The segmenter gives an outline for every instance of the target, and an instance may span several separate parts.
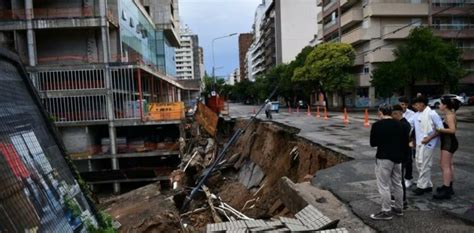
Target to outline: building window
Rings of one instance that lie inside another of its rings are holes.
[[[130,21],[129,25],[132,29],[133,28],[135,27],[133,18],[130,18]]]
[[[363,74],[369,74],[370,72],[370,68],[367,66],[365,66],[363,70]]]

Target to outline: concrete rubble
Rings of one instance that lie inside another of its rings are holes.
[[[214,139],[195,127],[191,129],[202,133],[190,132],[193,137],[181,143],[182,160],[179,168],[170,175],[172,191],[140,189],[134,191],[107,205],[106,211],[122,224],[120,232],[139,229],[165,229],[169,232],[296,232],[374,232],[356,217],[336,198],[324,190],[317,190],[304,180],[311,180],[316,171],[349,160],[346,157],[295,136],[298,130],[281,125],[264,122],[255,122],[230,149],[224,158],[209,175],[209,177],[192,200],[188,199],[191,190],[209,169],[210,165],[214,163],[218,153],[222,150],[229,135],[221,134]],[[162,212],[154,213],[147,204],[151,200],[156,200]],[[237,129],[247,122],[225,122]],[[135,195],[142,198],[138,200],[143,204],[127,203]],[[128,205],[138,214],[129,212]],[[166,224],[168,220],[173,220],[176,224]],[[184,207],[182,206],[188,200],[190,204]],[[143,216],[141,220],[132,216]],[[125,213],[129,213],[132,217],[126,217]],[[160,202],[153,198],[161,198]]]

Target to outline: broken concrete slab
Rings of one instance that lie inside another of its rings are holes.
[[[240,182],[248,189],[250,189],[254,187],[258,187],[262,181],[264,179],[265,175],[262,169],[257,165],[253,162],[249,161],[247,161],[241,169],[239,175],[239,182]]]
[[[278,194],[280,199],[283,203],[292,213],[296,213],[296,217],[300,216],[299,211],[310,205],[314,206],[317,210],[330,219],[340,219],[340,226],[348,229],[353,232],[376,232],[372,228],[367,225],[356,216],[352,212],[349,208],[330,192],[313,186],[308,182],[300,183],[296,184],[294,183],[286,177],[282,177],[279,182]],[[322,199],[326,201],[317,201]]]

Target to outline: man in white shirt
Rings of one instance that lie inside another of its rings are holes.
[[[438,114],[427,106],[428,100],[422,96],[419,96],[413,101],[415,109],[419,111],[413,115],[413,117],[408,120],[414,129],[416,137],[416,153],[415,157],[416,165],[419,175],[417,182],[417,187],[413,192],[417,195],[422,195],[425,193],[431,193],[432,191],[431,173],[432,159],[435,148],[439,142],[439,138],[436,129],[439,128],[443,128],[442,120]]]
[[[412,185],[413,173],[412,175],[413,168],[412,163],[413,165],[413,157],[412,157],[415,153],[414,146],[411,151],[412,151],[412,155],[401,165],[404,167],[404,174],[402,174],[402,175],[404,179],[405,187],[408,188]],[[402,108],[403,112],[403,118],[410,122],[410,120],[415,114],[415,112],[408,108],[410,104],[409,98],[405,97],[401,97],[398,99],[399,103]]]
[[[403,110],[403,119],[404,117],[407,121],[414,116],[415,112],[409,109],[410,102],[408,98],[406,97],[400,97],[399,99],[399,103]]]

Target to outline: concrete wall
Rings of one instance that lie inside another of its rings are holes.
[[[88,151],[90,148],[96,144],[93,132],[87,127],[67,127],[63,128],[60,128],[60,131],[62,138],[64,144],[68,153],[80,153]]]
[[[63,64],[90,62],[95,63],[101,59],[101,52],[100,34],[98,30],[90,29],[92,30],[80,29],[64,29],[60,30],[40,30],[36,31],[36,37],[38,60],[38,64],[54,64],[60,62]]]
[[[278,28],[281,28],[281,41],[279,41],[277,36],[277,64],[286,63],[291,62],[302,49],[307,46],[317,33],[317,11],[315,1],[311,0],[293,0],[289,1],[285,0],[275,0],[275,7],[277,15],[276,21],[277,27],[277,33],[279,33]]]

